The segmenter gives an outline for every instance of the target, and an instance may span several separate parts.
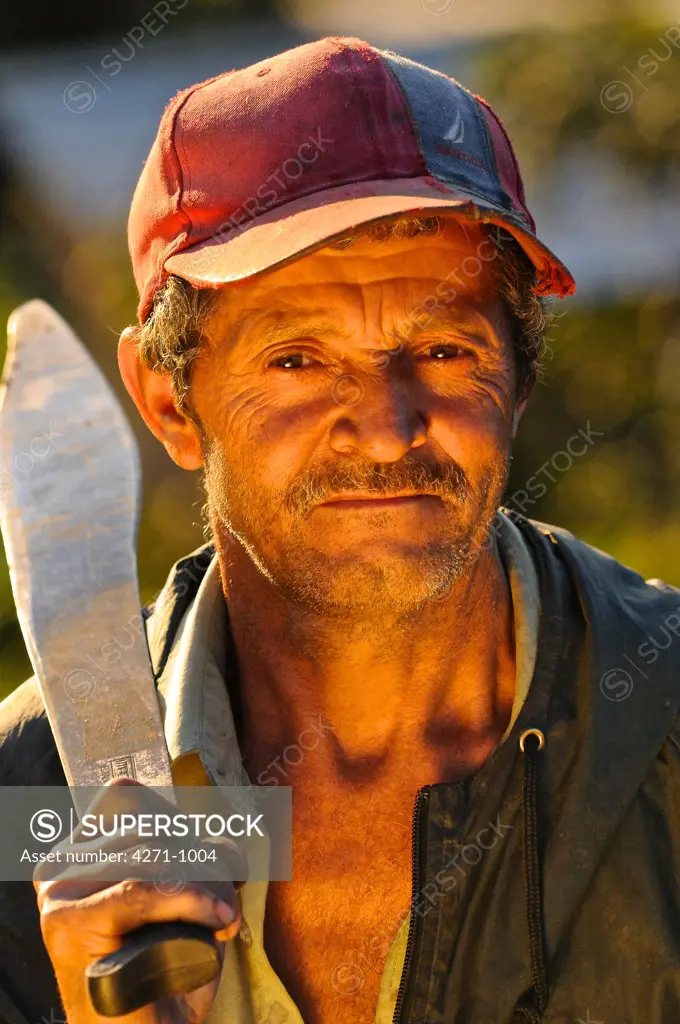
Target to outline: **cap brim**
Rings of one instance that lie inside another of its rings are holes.
[[[576,283],[565,265],[524,226],[520,215],[495,206],[471,194],[449,188],[430,177],[372,181],[340,186],[315,193],[271,210],[240,225],[234,215],[223,231],[167,258],[164,265],[166,272],[180,277],[199,288],[218,287],[247,279],[290,262],[360,226],[404,214],[455,213],[458,217],[501,226],[514,236],[537,268],[537,293],[565,296],[573,293]]]

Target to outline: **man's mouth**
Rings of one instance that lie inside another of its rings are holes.
[[[319,508],[334,508],[347,511],[354,509],[385,509],[394,507],[414,505],[436,501],[441,503],[441,498],[437,495],[425,492],[402,492],[392,495],[377,495],[373,493],[363,493],[355,491],[336,495],[331,499],[320,504]]]

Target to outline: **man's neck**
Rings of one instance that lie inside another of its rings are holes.
[[[428,602],[407,616],[396,616],[388,607],[377,607],[370,616],[328,616],[307,610],[283,597],[240,552],[220,553],[220,568],[238,660],[243,717],[242,753],[249,776],[255,780],[266,766],[289,748],[312,748],[310,734],[322,738],[313,744],[314,778],[325,783],[368,783],[407,767],[416,784],[458,778],[478,768],[501,738],[509,720],[515,688],[514,620],[509,585],[495,547],[483,552],[466,577],[459,580],[444,600]],[[288,785],[305,771],[301,754],[299,773],[291,757],[286,772]]]

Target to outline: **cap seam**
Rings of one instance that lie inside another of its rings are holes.
[[[180,92],[171,102],[176,104],[175,108],[169,116],[169,126],[167,152],[168,160],[173,163],[173,168],[177,177],[178,189],[178,198],[172,205],[175,212],[192,224],[185,211],[180,208],[183,183],[182,167],[177,152],[175,133],[176,120],[178,113],[195,90],[191,88],[184,93]],[[141,324],[145,323],[152,311],[156,294],[162,286],[166,277],[165,262],[169,255],[166,251],[162,258],[155,267],[151,281],[151,288],[144,293],[140,293],[140,301],[138,309],[138,316]],[[184,230],[185,239],[188,233]],[[178,237],[182,237],[181,231]]]
[[[177,122],[177,116],[173,121],[173,137],[175,145],[176,157],[178,166],[179,190],[177,202],[177,208],[179,213],[181,213],[188,225],[184,233],[187,238],[191,233],[194,226],[194,223],[189,212],[183,205],[183,201],[188,182],[188,186],[190,189],[191,177],[191,172],[185,146],[183,135],[179,130]]]
[[[350,60],[348,49],[346,46],[338,45],[338,53],[344,59],[351,76],[352,84],[354,90],[358,97],[360,102],[365,125],[368,137],[374,150],[375,154],[379,159],[382,166],[383,161],[383,157],[378,148],[377,142],[372,130],[364,95],[359,82],[358,77]]]
[[[522,181],[516,157],[507,132],[500,118],[495,113],[488,103],[481,96],[475,96],[475,98],[492,117],[496,120],[508,143],[508,149],[512,162],[516,178],[516,185],[518,197],[525,209],[527,209],[526,198]],[[490,139],[488,126],[486,122],[486,118],[482,117],[484,124],[484,131],[491,145],[491,154],[500,185],[502,183],[492,141]],[[535,234],[535,222],[529,213],[530,225]]]
[[[508,142],[508,148],[513,165],[516,177],[516,182],[518,194],[522,202],[526,207],[526,197],[517,159],[508,133],[499,115],[495,112],[487,101],[483,97],[476,97],[483,106],[497,122]]]
[[[502,194],[506,195],[510,203],[510,208],[513,209],[512,197],[508,195],[504,186],[490,133],[488,124],[485,117],[478,110],[477,103],[478,97],[473,94],[470,94],[475,102],[474,115],[481,129],[488,148],[488,158],[494,171],[499,190]]]
[[[179,155],[177,141],[177,119],[180,112],[189,99],[198,90],[192,89],[186,94],[173,112],[170,131],[170,138],[171,144],[170,148],[176,167],[176,171],[178,183],[178,196],[175,204],[176,212],[182,216],[189,227],[185,229],[185,237],[188,237],[190,231],[193,223],[188,213],[184,208],[182,203],[184,188],[184,172],[181,160]]]
[[[409,115],[411,124],[411,128],[421,160],[425,174],[432,177],[422,146],[420,133],[416,127],[417,121],[411,104],[405,89],[396,73],[385,58],[380,52],[380,58],[389,73],[395,82],[402,97]],[[393,51],[385,51],[385,53],[390,53]]]
[[[171,133],[171,138],[174,145],[174,154],[178,171],[179,192],[177,202],[177,212],[182,215],[188,224],[187,235],[189,234],[194,225],[193,220],[183,205],[183,198],[185,190],[185,171],[179,156],[177,136],[177,119],[180,112],[187,102],[201,90],[219,79],[231,74],[231,72],[224,72],[204,81],[188,91],[175,110],[172,118]],[[189,180],[191,176],[189,165],[184,146],[184,141],[182,137],[181,144]]]

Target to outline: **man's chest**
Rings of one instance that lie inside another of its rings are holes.
[[[306,1024],[374,1024],[382,975],[392,945],[404,919],[409,918],[411,898],[411,840],[409,803],[397,813],[372,820],[356,813],[344,818],[342,825],[311,828],[311,819],[294,833],[292,882],[270,883],[264,929],[265,949],[273,966],[298,1007]]]

